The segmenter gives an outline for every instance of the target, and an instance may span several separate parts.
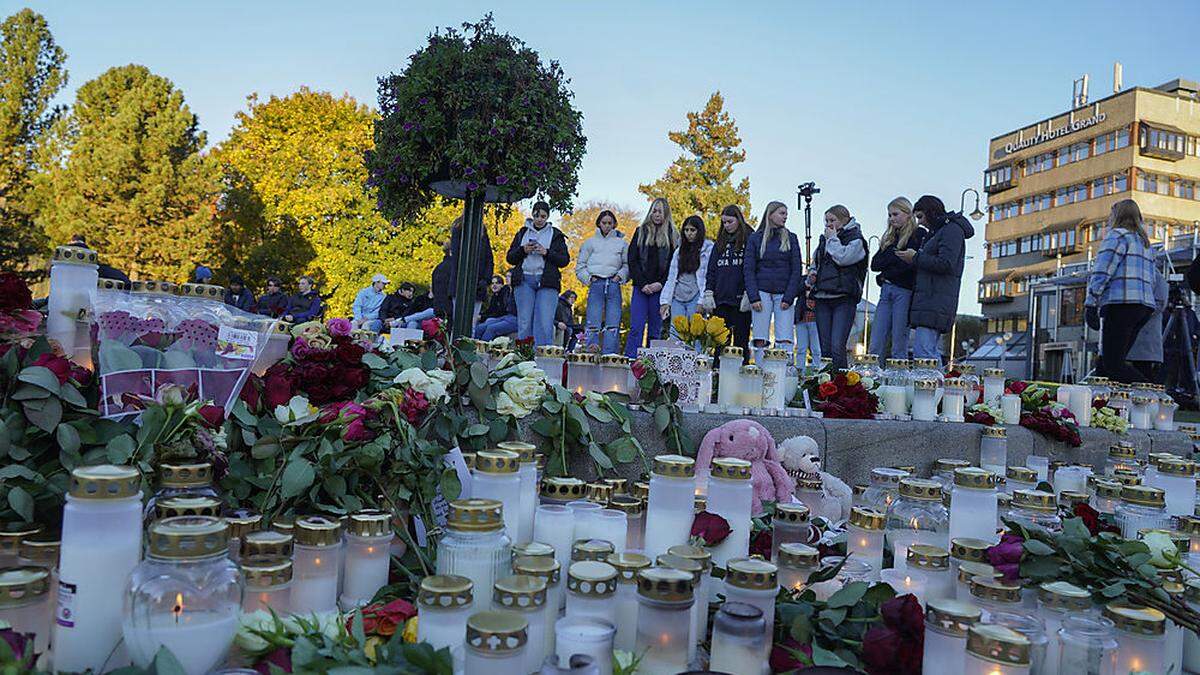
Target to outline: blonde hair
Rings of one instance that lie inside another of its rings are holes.
[[[847,223],[851,220],[851,215],[848,209],[844,205],[837,204],[826,210],[825,214],[833,214],[839,221],[843,225]]]
[[[1124,199],[1114,204],[1111,209],[1108,224],[1110,229],[1119,228],[1128,230],[1136,234],[1142,241],[1144,245],[1149,245],[1150,241],[1144,227],[1144,222],[1137,203],[1131,199]]]
[[[673,249],[678,246],[678,235],[674,227],[671,217],[670,205],[665,198],[660,197],[653,200],[641,224],[635,233],[634,238],[637,244],[642,247],[653,245]],[[655,205],[661,205],[663,212],[663,221],[661,226],[656,227],[650,218]]]
[[[772,201],[766,206],[758,231],[761,235],[760,252],[760,256],[765,255],[768,243],[774,230],[783,230],[780,233],[780,251],[785,253],[790,250],[790,238],[789,233],[785,226],[775,228],[770,223],[770,218],[773,213],[780,208],[786,208],[786,205],[778,201]]]
[[[906,248],[908,242],[918,225],[913,214],[913,205],[906,197],[897,197],[887,204],[887,211],[896,209],[907,215],[903,225],[897,228],[892,226],[889,219],[887,229],[880,242],[880,250],[884,249],[893,244],[899,249]]]

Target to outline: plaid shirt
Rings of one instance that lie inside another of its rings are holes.
[[[1156,307],[1154,291],[1155,273],[1153,253],[1134,232],[1124,229],[1113,228],[1106,235],[1098,252],[1087,286],[1087,306],[1102,306],[1112,304],[1140,304],[1150,307]]]

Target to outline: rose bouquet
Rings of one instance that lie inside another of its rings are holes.
[[[988,426],[992,426],[998,424],[1003,417],[1002,412],[998,409],[987,405],[983,403],[978,403],[969,407],[966,411],[964,416],[965,422],[981,424]]]
[[[32,308],[32,295],[30,289],[20,277],[12,273],[6,272],[0,275],[0,338],[7,340],[18,340],[30,338],[42,323],[42,314]]]
[[[878,397],[863,384],[861,376],[857,372],[850,371],[842,373],[832,374],[826,372],[820,373],[808,383],[811,400],[815,409],[823,413],[825,417],[847,419],[871,419],[878,410]]]
[[[1107,405],[1107,401],[1100,399],[1093,400],[1093,407],[1091,421],[1091,425],[1095,427],[1105,429],[1118,434],[1126,434],[1129,427],[1128,421],[1120,416],[1115,410]]]

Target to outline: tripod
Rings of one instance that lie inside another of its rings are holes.
[[[813,196],[821,191],[816,186],[814,182],[808,182],[798,186],[798,197],[797,208],[804,208],[805,220],[805,260],[811,263],[811,204]]]
[[[1163,332],[1164,337],[1164,358],[1168,351],[1168,345],[1175,347],[1170,350],[1182,363],[1170,364],[1164,359],[1164,373],[1168,392],[1180,392],[1192,398],[1193,405],[1200,404],[1200,382],[1198,382],[1196,366],[1196,347],[1185,311],[1185,306],[1175,305],[1170,311],[1169,317]]]

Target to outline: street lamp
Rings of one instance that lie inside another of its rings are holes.
[[[973,188],[969,187],[962,191],[960,202],[960,213],[965,212],[965,201],[968,193],[973,193],[975,202],[974,210],[969,215],[970,219],[977,221],[981,219],[984,215],[983,211],[980,209],[981,199],[980,193]]]
[[[999,368],[1004,371],[1005,368],[1005,361],[1007,349],[1005,345],[1012,340],[1013,334],[1012,332],[1007,331],[1002,335],[1000,335],[995,338],[996,343],[1000,346]]]
[[[864,286],[864,319],[861,349],[858,353],[863,354],[868,353],[868,333],[870,313],[869,293],[870,287],[869,273]],[[870,244],[872,240],[881,241],[880,235],[873,235],[867,239],[867,254],[869,259]]]

